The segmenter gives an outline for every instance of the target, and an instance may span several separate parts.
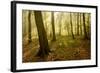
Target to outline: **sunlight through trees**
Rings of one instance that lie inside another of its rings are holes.
[[[23,46],[23,62],[28,62],[33,61],[31,62],[37,61],[62,60],[67,60],[84,59],[89,59],[90,57],[90,46],[91,30],[91,15],[90,13],[74,12],[65,12],[43,11],[37,11],[27,10],[23,10],[22,13],[22,36],[23,42],[22,40]],[[85,50],[83,53],[80,49]],[[78,48],[81,51],[77,51]],[[81,55],[84,54],[86,55]],[[27,58],[28,56],[28,60]]]

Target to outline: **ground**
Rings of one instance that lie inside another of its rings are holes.
[[[57,40],[56,41],[52,41],[48,40],[49,42],[49,46],[51,51],[48,56],[44,59],[36,56],[37,53],[40,48],[39,47],[39,43],[37,39],[33,39],[31,43],[29,44],[24,44],[23,42],[23,62],[33,62],[48,61],[59,61],[74,60],[79,60],[90,59],[91,57],[91,53],[90,40],[88,39],[83,39],[83,37],[80,37],[76,36],[75,39],[72,39],[72,37],[64,36],[60,36],[62,37],[57,37]]]

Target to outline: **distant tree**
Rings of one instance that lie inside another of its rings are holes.
[[[65,24],[65,29],[67,30],[67,34],[69,37],[70,34],[70,30],[69,32],[70,27],[69,29],[69,24],[66,19]]]
[[[54,12],[51,12],[51,16],[52,24],[52,28],[53,36],[52,41],[56,41],[55,29],[54,20]]]
[[[70,16],[66,15],[65,14],[65,19],[64,23],[65,27],[64,28],[66,31],[67,36],[71,35],[70,34],[70,23],[67,18]],[[68,14],[68,13],[67,12],[67,14]]]
[[[82,21],[81,12],[80,15],[80,35],[82,35]]]
[[[76,20],[75,25],[75,35],[77,35],[77,13],[75,13],[75,22]]]
[[[70,13],[70,20],[71,30],[72,38],[74,39],[73,29],[72,20],[72,13]]]
[[[29,9],[28,16],[28,21],[29,25],[28,26],[28,41],[29,43],[32,42],[31,31],[31,11]]]
[[[91,28],[90,30],[91,26],[91,17],[89,12],[88,17],[88,23],[87,21],[88,25],[87,28],[88,26],[87,30],[88,34],[87,32],[88,36],[88,39],[92,38],[91,37]]]
[[[62,13],[60,13],[58,18],[59,24],[59,36],[61,36],[61,32],[62,22]]]
[[[40,47],[39,52],[38,50],[37,56],[39,56],[43,58],[45,58],[48,54],[49,56],[50,49],[48,43],[46,32],[44,27],[43,20],[42,16],[41,11],[34,11],[34,14],[37,28],[38,32],[39,39]]]
[[[79,13],[77,13],[77,35],[79,35]]]
[[[85,13],[83,13],[83,22],[84,34],[84,39],[88,39],[86,29],[86,22]]]

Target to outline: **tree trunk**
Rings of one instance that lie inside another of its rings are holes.
[[[82,24],[81,13],[80,14],[80,35],[82,35]]]
[[[72,20],[72,14],[70,12],[70,20],[71,28],[72,38],[74,39],[73,29]]]
[[[42,11],[34,11],[34,14],[37,28],[38,32],[39,40],[40,48],[38,54],[37,52],[37,56],[41,56],[39,57],[43,58],[47,57],[50,51],[50,49],[48,43],[46,32],[44,28],[42,15],[41,12]]]
[[[67,29],[68,37],[70,35],[69,28],[69,23],[66,24],[67,26],[66,25]]]
[[[32,42],[31,31],[31,11],[29,11],[28,18],[28,22],[29,24],[28,29],[28,43]]]
[[[64,23],[65,24],[65,28],[67,33],[66,34],[68,37],[70,34],[70,30],[69,32],[70,27],[69,29],[69,24],[66,19]]]
[[[88,39],[86,29],[86,24],[85,17],[85,13],[83,13],[83,22],[84,34],[84,39]]]
[[[91,20],[90,22],[91,17],[89,13],[88,16],[88,39],[92,38],[91,37],[91,28],[90,30],[91,26],[90,27],[91,24]]]
[[[79,35],[79,13],[77,13],[77,35]]]
[[[75,35],[77,35],[77,13],[75,13],[75,22],[76,20],[75,25]]]
[[[59,36],[61,36],[61,32],[62,24],[62,15],[63,17],[62,13],[60,13],[58,18],[59,24]]]
[[[53,36],[52,41],[56,41],[55,31],[54,20],[54,12],[51,12],[52,17],[51,15],[52,24],[52,28]]]
[[[59,36],[61,36],[61,23],[59,23]]]

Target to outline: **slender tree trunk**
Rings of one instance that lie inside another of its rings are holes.
[[[61,23],[59,23],[59,36],[61,36]]]
[[[29,11],[28,18],[28,22],[29,24],[28,29],[28,43],[32,42],[31,31],[31,11]]]
[[[37,56],[39,56],[43,58],[44,58],[49,54],[50,50],[48,43],[47,37],[43,23],[43,21],[41,11],[34,11],[34,14],[37,28],[38,32],[39,40],[40,46],[39,53],[38,51]]]
[[[77,13],[77,35],[79,35],[79,13]]]
[[[52,17],[51,15],[52,24],[52,28],[53,36],[52,41],[56,41],[55,30],[54,19],[54,12],[51,12]]]
[[[66,33],[67,31],[66,35],[69,36],[70,34],[69,28],[69,24],[66,19],[65,21],[64,25],[65,23]]]
[[[70,20],[71,28],[72,38],[74,39],[73,29],[72,20],[72,14],[70,12]]]
[[[74,14],[76,14],[75,18],[76,22],[75,27],[75,35],[77,35],[77,13]]]
[[[88,38],[90,38],[90,30],[91,32],[90,27],[90,17],[88,13],[87,25],[88,24],[87,30],[88,34],[87,32]]]
[[[82,35],[82,24],[81,13],[80,14],[80,35]]]
[[[84,39],[88,39],[86,29],[86,24],[85,17],[85,13],[83,13],[83,22],[84,34]]]
[[[68,37],[70,35],[69,28],[69,24],[67,24],[67,29]]]
[[[62,24],[62,14],[59,14],[58,21],[59,19],[59,36],[61,36],[61,32]]]

